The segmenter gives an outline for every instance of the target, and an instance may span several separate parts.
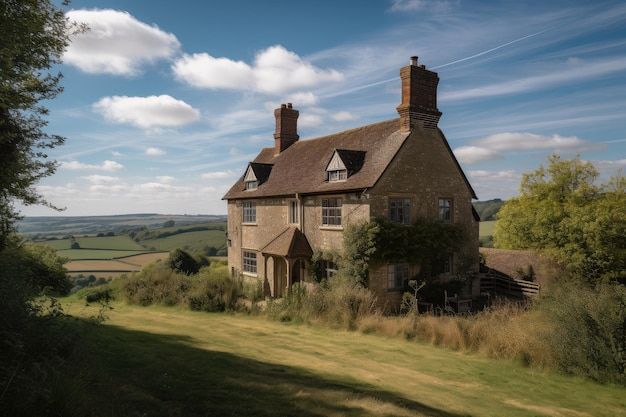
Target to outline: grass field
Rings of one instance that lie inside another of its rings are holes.
[[[81,249],[92,249],[115,250],[145,251],[144,247],[135,242],[127,236],[111,236],[107,237],[78,237],[76,239]],[[39,243],[50,246],[56,250],[67,250],[71,249],[72,240],[68,239],[59,239],[57,240],[50,240]]]
[[[207,230],[203,231],[196,231],[183,233],[166,237],[167,238],[149,239],[143,240],[142,243],[148,247],[152,247],[158,250],[165,250],[170,251],[178,248],[193,251],[202,251],[204,247],[218,247],[223,246],[226,242],[225,232],[222,230]]]
[[[522,367],[515,363],[490,360],[404,340],[311,326],[279,323],[253,316],[198,313],[174,308],[156,307],[145,308],[115,303],[105,324],[98,326],[85,342],[94,374],[81,402],[87,414],[103,416],[202,416],[215,415],[244,416],[432,416],[449,417],[472,416],[566,416],[589,417],[626,415],[626,388],[614,386],[605,386]],[[68,313],[92,314],[95,308],[76,302],[66,307]]]
[[[495,226],[496,221],[484,221],[479,223],[479,237],[483,237],[492,236]]]
[[[143,253],[136,255],[117,259],[97,260],[99,259],[75,260],[69,262],[64,265],[70,274],[74,274],[81,273],[85,274],[108,273],[122,273],[135,271],[139,271],[143,265],[165,259],[169,256],[169,252],[153,252],[149,253]]]

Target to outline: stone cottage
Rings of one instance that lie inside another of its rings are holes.
[[[437,108],[438,75],[418,63],[417,57],[411,57],[409,65],[400,69],[402,100],[397,109],[399,118],[368,125],[318,138],[300,140],[297,131],[298,110],[288,103],[275,110],[274,146],[262,149],[224,197],[228,204],[228,262],[231,274],[262,280],[267,296],[280,297],[296,282],[313,282],[308,269],[314,249],[325,251],[342,250],[344,228],[351,223],[358,223],[381,217],[397,223],[410,224],[418,218],[465,225],[467,237],[461,253],[452,253],[442,273],[452,275],[467,272],[467,258],[471,259],[469,270],[478,271],[478,218],[471,201],[477,198],[438,125],[442,113]],[[382,305],[399,305],[407,279],[419,272],[419,265],[383,265],[369,272],[369,286]],[[331,277],[336,267],[330,260],[320,260],[319,270]]]

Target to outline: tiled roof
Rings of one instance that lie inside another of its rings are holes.
[[[263,149],[252,163],[273,165],[268,179],[255,190],[245,190],[243,175],[225,195],[223,199],[254,198],[311,194],[332,193],[361,190],[374,186],[396,154],[408,136],[410,132],[400,132],[399,118],[361,127],[319,138],[298,141],[276,156],[274,147]],[[343,162],[362,166],[345,181],[328,183],[325,169],[336,150],[341,150],[340,156],[351,160]]]
[[[271,255],[296,258],[301,257],[310,258],[313,254],[311,247],[305,235],[297,227],[289,227],[284,231],[269,242],[266,246],[261,249],[261,253]]]

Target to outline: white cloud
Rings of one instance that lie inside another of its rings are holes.
[[[96,184],[89,187],[89,191],[96,194],[105,195],[113,195],[127,192],[129,188],[128,186],[124,184],[104,185],[100,184]]]
[[[252,69],[245,63],[241,61],[235,61],[225,58],[215,58],[206,53],[199,53],[191,55],[184,54],[182,58],[178,59],[172,67],[173,72],[178,79],[194,87],[214,89],[248,89],[253,87],[253,76]]]
[[[497,152],[483,147],[471,146],[461,146],[453,151],[458,161],[463,164],[471,164],[488,161],[496,159],[502,158],[501,154]]]
[[[557,134],[549,136],[527,133],[505,132],[507,133],[500,133],[488,136],[474,142],[476,145],[496,151],[533,150],[545,150],[566,151],[592,149],[596,149],[601,146],[590,141],[586,141],[574,136],[568,137],[564,137]]]
[[[108,176],[98,175],[90,175],[86,177],[85,178],[90,182],[96,184],[104,184],[117,182],[119,181],[119,177]]]
[[[146,156],[147,155],[152,156],[157,156],[166,154],[166,152],[159,148],[151,147],[145,151]]]
[[[175,99],[168,95],[161,95],[159,96],[138,97],[116,96],[103,98],[93,105],[93,109],[98,112],[102,113],[107,120],[117,123],[128,123],[143,128],[147,128],[159,126],[167,126],[172,127],[186,125],[200,120],[200,112],[183,101]]]
[[[125,169],[123,165],[115,161],[105,160],[99,165],[91,164],[87,164],[76,161],[66,161],[61,162],[60,167],[65,169],[76,170],[87,170],[91,169],[109,171],[121,171]]]
[[[468,171],[468,176],[473,179],[480,180],[484,180],[486,179],[490,180],[503,181],[518,180],[521,176],[513,170],[495,171],[477,170],[472,171]]]
[[[75,35],[63,57],[63,61],[68,64],[73,65],[88,73],[105,73],[119,75],[136,75],[142,63],[150,63],[159,59],[166,59],[171,57],[180,49],[180,44],[175,35],[163,31],[155,25],[151,26],[137,20],[127,12],[108,9],[96,9],[92,10],[72,10],[67,13],[68,20],[88,24],[89,30],[84,33]]]
[[[359,118],[355,115],[349,112],[345,111],[340,111],[332,115],[332,119],[336,121],[349,121],[358,119]]]
[[[137,184],[133,186],[134,191],[146,191],[151,192],[153,191],[158,192],[171,191],[176,190],[174,186],[157,182],[149,182],[147,183]]]
[[[206,173],[201,175],[202,180],[203,179],[218,179],[231,178],[236,176],[235,172],[228,170],[230,171],[219,171]]]
[[[419,11],[442,12],[446,12],[452,10],[452,3],[448,1],[417,0],[392,0],[392,5],[390,9],[393,12],[415,12]]]
[[[253,67],[241,61],[234,61],[227,58],[215,58],[206,53],[188,55],[186,54],[172,65],[172,70],[178,79],[188,84],[198,88],[249,90],[266,93],[279,94],[289,91],[315,86],[322,83],[335,82],[343,80],[343,75],[335,70],[325,70],[317,68],[294,53],[277,44],[261,51],[256,55]]]
[[[318,100],[317,96],[311,92],[298,92],[291,94],[287,97],[286,101],[292,103],[297,103],[298,106],[312,106],[317,104]]]
[[[175,181],[175,178],[170,176],[157,176],[156,179],[161,183],[170,183]]]

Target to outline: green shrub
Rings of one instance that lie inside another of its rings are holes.
[[[235,309],[242,287],[240,282],[229,277],[227,264],[217,262],[202,268],[197,274],[189,275],[172,270],[167,265],[159,264],[148,264],[138,273],[125,279],[123,291],[127,299],[132,303],[145,306],[153,304],[172,306],[177,305],[186,306],[194,310],[207,311],[222,311]]]
[[[183,273],[188,275],[197,273],[200,268],[197,261],[188,253],[180,249],[176,249],[170,253],[169,257],[165,260],[165,264],[171,269],[175,271]]]
[[[153,304],[174,305],[183,304],[183,297],[190,287],[191,283],[191,279],[188,275],[174,271],[164,264],[147,264],[140,272],[129,277],[124,284],[123,290],[128,300],[133,303],[145,306]]]
[[[374,295],[367,289],[353,282],[352,276],[346,278],[340,274],[328,280],[323,280],[320,284],[308,289],[302,287],[297,284],[293,285],[289,293],[280,300],[270,302],[266,310],[269,316],[280,321],[309,321],[318,322],[349,329],[355,329],[360,319],[376,312],[376,300]]]
[[[549,344],[554,353],[556,367],[565,373],[582,376],[601,382],[613,382],[626,384],[626,286],[615,284],[603,283],[594,288],[576,282],[561,282],[539,299],[537,307],[547,320],[552,330],[549,335]]]
[[[187,303],[192,310],[212,312],[234,310],[241,292],[241,284],[228,276],[228,268],[221,266],[210,266],[202,268],[198,274],[192,280],[192,285],[187,296]]]

